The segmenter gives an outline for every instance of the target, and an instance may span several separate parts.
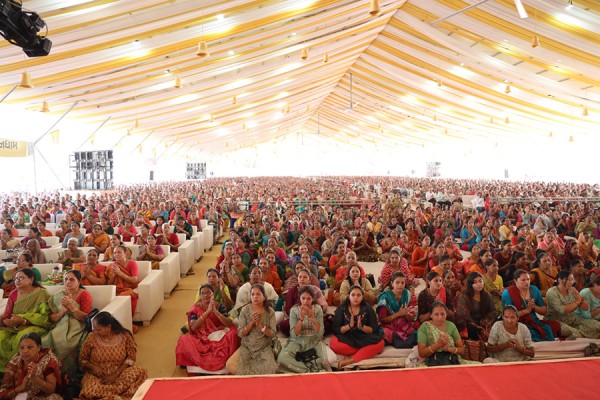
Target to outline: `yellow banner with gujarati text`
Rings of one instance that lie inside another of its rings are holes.
[[[18,141],[10,139],[0,139],[0,157],[26,157],[27,155],[28,143],[23,141]]]

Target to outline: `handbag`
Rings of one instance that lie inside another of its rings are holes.
[[[305,351],[300,351],[296,352],[295,356],[295,360],[299,362],[302,362],[306,364],[316,360],[318,356],[315,349],[311,348]]]
[[[96,308],[93,308],[88,315],[85,320],[86,328],[87,332],[91,332],[93,331],[93,327],[92,323],[93,319],[99,312],[100,311]]]
[[[460,363],[458,356],[449,352],[442,351],[440,352],[436,352],[427,358],[425,364],[430,367],[437,366],[455,365],[459,365]]]
[[[466,340],[464,343],[465,352],[464,353],[464,359],[474,361],[482,362],[487,356],[487,351],[484,340]]]

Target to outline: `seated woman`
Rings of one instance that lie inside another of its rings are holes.
[[[477,364],[477,362],[465,360],[461,357],[464,355],[464,346],[459,334],[457,327],[451,322],[446,320],[447,314],[447,309],[446,305],[440,302],[436,301],[432,305],[428,313],[431,317],[431,320],[423,322],[418,331],[418,353],[420,357],[425,359],[424,365],[429,366],[466,364]]]
[[[290,324],[292,328],[290,332],[290,338],[282,349],[277,359],[279,367],[279,371],[285,373],[304,373],[311,372],[330,371],[330,367],[327,361],[327,355],[326,348],[322,340],[324,332],[323,315],[323,307],[313,302],[315,292],[312,286],[308,285],[304,285],[299,290],[300,303],[293,306],[290,311]],[[309,278],[305,269],[303,280]]]
[[[87,334],[85,320],[92,309],[92,295],[81,286],[81,273],[75,269],[66,273],[64,277],[64,290],[54,293],[47,302],[50,308],[50,320],[54,325],[50,331],[43,337],[43,347],[53,349],[54,353],[62,363],[62,370],[76,372],[77,368],[78,352]]]
[[[498,275],[499,265],[498,260],[490,259],[485,263],[486,273],[483,277],[484,284],[484,288],[492,297],[493,303],[496,311],[499,316],[503,310],[501,297],[504,289],[503,281],[502,277]]]
[[[299,283],[297,275],[300,270],[304,269],[308,270],[310,274],[309,279],[309,284],[319,288],[319,281],[316,276],[312,274],[306,265],[300,261],[294,263],[294,269],[293,267],[294,274],[289,277],[285,280],[284,286],[282,292],[283,296],[286,296],[288,291],[294,287],[297,287]]]
[[[27,252],[31,255],[32,259],[32,264],[44,264],[48,262],[46,256],[41,250],[40,244],[37,239],[30,239],[26,245]]]
[[[121,239],[121,235],[115,234],[110,236],[110,240],[109,245],[104,253],[102,261],[104,262],[109,261],[114,261],[114,253],[115,249],[119,246],[123,246],[124,244]],[[131,260],[132,253],[130,248],[126,247],[126,258]]]
[[[115,261],[108,267],[106,272],[107,276],[107,285],[116,285],[116,296],[130,296],[131,298],[132,315],[134,314],[137,306],[138,295],[134,289],[136,289],[138,284],[138,265],[136,261],[132,260],[127,260],[126,255],[126,247],[119,245],[114,252]]]
[[[270,283],[273,287],[278,295],[282,295],[282,281],[278,275],[277,270],[273,271],[270,266],[268,260],[265,258],[260,258],[258,264],[262,271],[262,281]]]
[[[486,249],[482,249],[479,253],[479,262],[476,263],[472,265],[467,273],[474,272],[480,273],[482,275],[486,274],[485,273],[485,266],[488,260],[492,259],[492,255],[490,251]]]
[[[491,295],[484,290],[483,276],[476,272],[471,272],[467,277],[465,287],[458,301],[456,312],[457,325],[462,327],[466,325],[469,340],[485,340],[491,326],[496,319],[496,313]]]
[[[338,367],[339,368],[371,358],[380,353],[384,349],[383,331],[378,325],[376,315],[372,307],[367,304],[363,296],[363,289],[359,286],[353,286],[347,299],[336,309],[333,322],[333,334],[330,343],[330,348],[336,353],[347,357],[339,362]]]
[[[62,242],[65,240],[65,236],[70,233],[72,232],[72,230],[69,226],[68,222],[65,220],[61,220],[57,225],[58,230],[57,228],[55,231],[55,236],[57,236],[58,237],[60,242]]]
[[[415,248],[412,254],[411,259],[412,260],[410,268],[411,273],[418,277],[424,277],[427,272],[429,261],[434,258],[435,253],[435,249],[432,247],[430,247],[431,240],[428,236],[424,236],[421,242],[421,246]]]
[[[390,284],[386,290],[379,296],[376,310],[383,329],[385,343],[396,348],[411,348],[417,343],[414,322],[416,318],[415,299],[406,287],[406,278],[402,272],[395,272],[390,279]]]
[[[139,233],[135,237],[135,241],[134,239],[135,244],[142,246],[144,246],[148,244],[148,238],[150,234],[150,225],[146,223],[143,223],[139,228]]]
[[[17,272],[25,268],[33,270],[35,281],[39,283],[42,279],[40,271],[37,268],[33,267],[31,254],[27,253],[21,253],[17,258],[16,263],[16,267],[12,269],[2,271],[0,275],[0,280],[1,284],[0,287],[4,292],[4,297],[8,297],[16,287],[14,278],[15,278]]]
[[[94,247],[100,253],[104,253],[108,248],[110,243],[110,239],[108,235],[103,230],[101,224],[94,224],[92,228],[92,232],[87,235],[83,242],[83,247]]]
[[[239,329],[238,333],[241,338],[241,343],[237,369],[235,374],[242,375],[257,375],[272,374],[276,373],[278,367],[274,355],[272,344],[273,338],[276,334],[275,313],[265,294],[264,287],[260,284],[254,284],[251,289],[251,303],[243,307],[239,313],[238,322]]]
[[[356,254],[352,251],[348,251],[345,255],[345,260],[344,265],[340,266],[336,271],[333,285],[334,289],[339,291],[342,283],[346,278],[348,273],[349,266],[357,263],[357,258]],[[364,270],[362,276],[365,277]]]
[[[384,266],[378,279],[381,289],[385,288],[389,284],[389,280],[392,274],[397,271],[402,272],[407,278],[407,285],[409,286],[413,284],[414,279],[414,275],[410,271],[407,260],[401,256],[402,250],[397,247],[393,247],[390,251],[388,262]]]
[[[518,322],[518,311],[513,305],[508,305],[503,308],[502,315],[502,320],[497,322],[492,326],[487,343],[487,350],[491,358],[499,362],[527,361],[534,357],[534,351],[533,342],[528,328],[523,324]]]
[[[340,287],[339,295],[339,299],[337,302],[334,296],[334,305],[336,306],[346,301],[351,287],[354,286],[360,286],[363,290],[363,295],[364,299],[368,304],[373,305],[377,302],[377,298],[370,282],[365,276],[364,270],[356,263],[349,264],[349,266],[347,275]]]
[[[147,372],[145,368],[135,365],[136,357],[136,346],[132,334],[119,323],[109,312],[101,311],[93,320],[93,332],[88,335],[81,348],[79,359],[79,365],[85,372],[81,384],[80,399],[85,400],[114,399],[131,399],[137,390],[147,378]]]
[[[513,280],[513,276],[515,271],[521,269],[528,270],[529,268],[528,263],[529,259],[526,253],[519,251],[513,251],[511,259],[511,264],[503,270],[499,270],[499,274],[503,280],[503,286],[506,287],[510,285]]]
[[[546,320],[557,321],[560,323],[560,334],[568,339],[574,339],[580,337],[595,339],[600,338],[600,321],[590,319],[586,319],[578,315],[575,311],[579,308],[583,311],[589,311],[589,305],[573,285],[574,281],[572,272],[563,270],[558,273],[557,280],[557,285],[549,289],[546,296],[546,300],[548,305],[548,312],[546,316]]]
[[[67,233],[64,238],[62,242],[61,247],[66,248],[68,244],[68,240],[71,238],[76,238],[78,241],[78,246],[82,246],[83,244],[83,240],[85,239],[85,235],[80,231],[80,223],[75,221],[73,221],[70,226],[71,228],[71,232]]]
[[[250,280],[249,274],[250,270],[242,263],[242,259],[240,253],[232,253],[232,266],[225,265],[223,271],[221,271],[223,279],[229,288],[230,292],[231,292],[236,296],[237,291],[242,285]]]
[[[575,260],[583,261],[580,256],[578,242],[572,239],[566,241],[565,246],[564,252],[558,259],[558,265],[562,270],[569,269],[572,261]]]
[[[442,278],[439,273],[432,271],[427,275],[426,280],[427,287],[419,293],[417,300],[418,306],[418,321],[422,323],[431,319],[431,312],[430,314],[431,307],[434,302],[443,302],[446,306],[446,314],[449,320],[455,320],[455,313],[453,310],[454,307],[447,296],[445,287],[443,285]]]
[[[556,279],[558,272],[557,268],[553,267],[551,257],[546,252],[538,250],[536,253],[536,260],[531,264],[532,268],[530,274],[531,284],[537,287],[540,291],[543,297],[545,297],[548,290],[555,285]]]
[[[204,284],[199,288],[200,298],[194,305],[188,314],[188,329],[190,333],[180,336],[176,348],[176,359],[177,365],[186,366],[197,366],[207,371],[217,371],[224,368],[226,361],[237,349],[241,345],[236,328],[228,315],[224,305],[217,302],[214,297],[214,288],[209,284]],[[218,334],[217,338],[211,337]]]
[[[290,319],[292,307],[300,303],[300,289],[306,286],[311,287],[313,291],[312,302],[321,306],[323,315],[326,312],[328,305],[320,289],[310,283],[310,278],[311,274],[309,270],[304,268],[298,269],[297,281],[297,285],[289,289],[287,292],[284,304],[284,308],[285,312],[288,317],[281,322],[279,326],[280,331],[289,337],[290,333]],[[324,327],[326,334],[331,332],[331,323],[327,321]]]
[[[137,231],[136,229],[132,224],[132,220],[129,218],[125,218],[124,223],[124,225],[120,226],[118,230],[118,234],[121,235],[123,241],[127,243],[131,242],[131,239],[137,235]]]
[[[519,321],[527,326],[530,331],[533,341],[554,341],[560,331],[560,325],[557,321],[540,320],[538,314],[543,316],[547,314],[547,309],[540,291],[537,287],[530,285],[530,278],[528,272],[524,270],[517,270],[514,274],[514,285],[507,287],[502,294],[502,298],[503,306],[512,305],[517,308]]]
[[[461,282],[457,279],[455,273],[451,270],[445,270],[442,276],[443,281],[443,285],[445,289],[446,293],[446,304],[450,305],[449,309],[455,310],[458,300],[463,289]]]
[[[65,249],[55,263],[61,263],[66,270],[71,269],[75,263],[81,263],[85,261],[85,256],[82,250],[78,249],[78,240],[75,238],[70,238],[66,250]]]
[[[140,247],[140,253],[137,258],[138,261],[150,261],[151,263],[152,269],[159,269],[160,265],[160,262],[164,259],[165,255],[163,250],[161,246],[157,245],[156,239],[154,235],[148,235],[147,240],[147,244]]]
[[[5,311],[1,321],[3,325],[0,329],[0,372],[4,372],[7,364],[11,357],[17,353],[20,339],[24,335],[31,332],[37,333],[41,335],[45,334],[50,325],[49,316],[48,300],[49,296],[46,290],[35,281],[33,271],[27,267],[17,271],[14,279],[16,287],[9,296]]]
[[[357,255],[358,261],[370,262],[374,262],[378,260],[379,256],[377,251],[377,247],[374,242],[373,238],[369,236],[368,232],[366,227],[360,227],[359,233],[354,242],[352,249]]]
[[[573,259],[569,267],[570,271],[574,278],[573,287],[579,291],[583,290],[587,284],[587,280],[586,271],[584,267],[584,263],[581,260]]]
[[[475,244],[472,248],[469,257],[465,258],[461,261],[454,264],[456,267],[461,269],[462,273],[466,279],[466,275],[470,272],[470,268],[474,265],[480,263],[479,254],[481,248],[479,244]],[[457,278],[458,280],[458,275]]]
[[[232,243],[228,242],[224,247],[218,259],[215,267],[220,273],[224,272],[225,265],[232,266],[232,255],[234,252],[234,247]]]
[[[18,397],[24,399],[33,399],[62,400],[61,396],[55,393],[61,382],[61,374],[58,361],[50,348],[42,348],[40,335],[34,331],[21,336],[19,343],[19,352],[12,357],[6,366],[0,393],[0,399],[14,399]]]
[[[206,275],[207,282],[213,289],[213,297],[214,301],[224,306],[226,310],[232,310],[234,303],[230,295],[229,289],[225,284],[218,270],[214,268],[209,268]],[[194,299],[196,303],[200,300],[200,287]]]
[[[161,238],[162,236],[163,231],[162,230],[162,226],[165,222],[165,220],[163,216],[157,216],[155,221],[155,225],[151,227],[150,232],[151,233],[158,237],[156,238]]]
[[[91,248],[86,255],[86,262],[82,264],[75,264],[73,269],[78,270],[81,274],[81,283],[84,285],[105,285],[107,281],[106,274],[106,266],[98,263],[99,255],[98,251],[94,248]]]
[[[600,321],[600,276],[596,276],[589,284],[589,285],[580,292],[581,296],[587,302],[589,306],[588,310],[584,311],[579,308],[576,311],[578,315],[584,318],[590,319],[594,319]]]

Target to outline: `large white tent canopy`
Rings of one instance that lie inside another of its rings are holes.
[[[393,0],[383,1],[355,0],[227,0],[32,0],[23,2],[23,7],[38,12],[47,23],[53,47],[48,57],[25,58],[20,48],[0,42],[0,115],[2,126],[0,137],[37,142],[35,180],[31,159],[0,159],[1,166],[12,171],[5,184],[15,188],[30,188],[33,180],[42,188],[71,186],[68,156],[75,150],[114,149],[117,183],[146,181],[151,170],[157,179],[183,179],[185,162],[206,162],[213,175],[292,175],[371,174],[424,175],[426,162],[440,161],[442,176],[504,178],[529,179],[598,181],[594,174],[600,112],[600,2],[596,0]],[[25,71],[29,73],[36,88],[16,87]],[[209,56],[196,56],[199,42],[206,42]],[[528,18],[522,18],[515,4],[522,4]],[[45,100],[50,112],[39,112]]]

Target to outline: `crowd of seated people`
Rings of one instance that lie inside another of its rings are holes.
[[[16,193],[2,198],[2,248],[20,247],[33,259],[45,245],[46,224],[59,221],[65,261],[82,274],[76,279],[87,284],[115,284],[120,295],[130,295],[135,308],[137,276],[137,265],[121,242],[135,242],[144,247],[138,259],[160,261],[159,244],[168,245],[173,252],[180,246],[177,232],[190,239],[193,225],[200,229],[200,220],[207,220],[214,230],[230,225],[230,238],[211,274],[209,286],[200,288],[195,305],[188,315],[188,332],[177,347],[178,363],[196,365],[208,370],[219,370],[239,347],[237,374],[251,374],[284,371],[320,371],[329,369],[321,346],[324,333],[333,332],[329,346],[340,355],[339,368],[377,355],[387,345],[406,349],[418,343],[421,357],[463,362],[468,342],[490,341],[490,356],[510,347],[522,356],[532,357],[531,341],[583,337],[598,338],[598,249],[600,212],[590,200],[599,194],[598,188],[590,185],[377,177],[329,177],[325,179],[281,178],[234,178],[118,187],[114,192],[88,195],[44,194],[36,197]],[[283,312],[290,338],[278,356],[271,347],[279,328],[275,312]],[[366,275],[361,264],[378,260],[385,262],[377,281]],[[14,230],[30,228],[26,238],[17,241]],[[76,246],[93,247],[82,260]],[[420,277],[427,283],[425,289],[415,294]],[[521,341],[503,341],[517,333],[523,337]],[[103,269],[98,258],[114,261]],[[206,359],[203,352],[213,352],[220,356]],[[338,309],[328,316],[326,303]],[[214,333],[218,340],[205,340]],[[52,313],[48,305],[48,327]]]

